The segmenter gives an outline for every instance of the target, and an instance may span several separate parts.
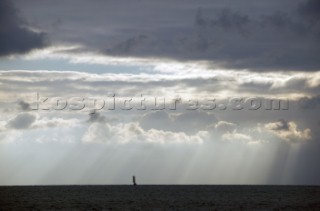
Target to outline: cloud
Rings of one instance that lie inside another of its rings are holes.
[[[311,24],[319,24],[320,16],[320,2],[316,0],[308,0],[305,2],[300,4],[298,8],[298,12],[306,18],[312,21]]]
[[[234,30],[239,33],[245,33],[245,28],[250,22],[249,16],[236,11],[233,11],[229,9],[226,8],[221,10],[215,19],[211,19],[209,18],[203,17],[203,10],[199,9],[196,15],[195,20],[195,25],[201,27],[220,27],[224,29],[225,30]]]
[[[242,142],[246,143],[253,142],[253,140],[251,136],[244,134],[234,132],[230,133],[229,132],[224,134],[223,134],[221,138],[222,138],[222,141],[237,142]]]
[[[208,61],[214,69],[222,68],[258,71],[300,70],[316,71],[320,69],[319,56],[319,29],[317,21],[317,1],[285,0],[280,2],[275,0],[262,3],[252,1],[238,2],[228,2],[219,0],[215,2],[205,0],[201,2],[193,1],[183,1],[184,7],[179,6],[182,1],[164,1],[160,2],[143,0],[127,2],[126,7],[118,2],[106,2],[100,1],[76,3],[72,0],[67,2],[58,1],[59,3],[53,5],[47,1],[35,1],[37,4],[29,4],[22,1],[18,2],[18,6],[24,10],[24,15],[30,19],[35,20],[38,25],[50,33],[50,38],[54,43],[76,45],[81,45],[81,49],[67,53],[96,52],[117,58],[136,58],[150,60],[155,58],[164,60],[169,59],[187,61]],[[76,14],[71,17],[68,11],[75,8],[75,4],[82,22]],[[55,18],[48,14],[55,9]],[[54,26],[57,21],[60,23],[58,28]],[[121,18],[119,16],[119,10],[123,11]],[[37,14],[41,10],[41,20]],[[310,21],[309,16],[316,17]],[[67,8],[61,11],[60,7]],[[46,5],[50,4],[50,8]]]
[[[126,124],[121,124],[111,125],[107,123],[102,124],[94,123],[90,125],[83,137],[82,140],[85,143],[94,143],[117,144],[130,144],[134,143],[139,144],[200,144],[204,141],[207,136],[207,132],[203,131],[199,131],[198,133],[192,135],[188,135],[183,132],[176,132],[160,130],[155,129],[145,130],[140,127],[139,123],[135,122],[131,122]]]
[[[107,121],[106,117],[97,112],[89,114],[89,119],[87,121],[92,123],[95,122],[105,123]]]
[[[258,70],[272,70],[276,69],[291,70],[307,70],[316,71],[320,69],[319,44],[319,32],[316,27],[309,27],[309,22],[294,12],[287,12],[286,8],[282,8],[277,12],[272,12],[264,11],[260,14],[255,16],[227,8],[218,10],[200,10],[196,13],[193,27],[184,29],[184,33],[173,29],[164,27],[148,33],[139,32],[134,36],[113,44],[105,50],[106,54],[118,56],[155,57],[172,58],[180,60],[205,60],[213,62],[216,65],[227,68]],[[309,7],[314,8],[307,4],[304,10],[310,10]]]
[[[319,107],[320,103],[320,96],[318,95],[319,96],[310,97],[306,97],[300,98],[298,102],[300,107],[300,108],[305,109],[314,109]]]
[[[11,129],[26,129],[30,128],[32,124],[36,121],[37,117],[35,114],[27,113],[20,113],[8,122],[7,127]]]
[[[139,119],[139,123],[141,127],[147,130],[152,129],[163,130],[177,132],[184,132],[188,134],[193,133],[200,130],[205,130],[207,126],[216,122],[217,120],[216,116],[212,113],[210,113],[198,110],[192,111],[188,110],[181,113],[169,113],[165,111],[160,111],[150,112],[144,115]]]
[[[320,88],[320,72],[307,73],[305,72],[298,72],[292,75],[285,72],[253,73],[238,71],[224,71],[222,70],[212,71],[207,67],[201,65],[191,64],[183,65],[183,63],[173,63],[165,65],[161,63],[153,68],[157,68],[156,73],[150,72],[138,74],[118,73],[108,73],[102,74],[66,71],[49,71],[45,70],[31,71],[21,70],[1,71],[0,86],[3,93],[2,97],[17,93],[22,98],[28,93],[33,93],[37,90],[44,94],[58,92],[64,93],[64,96],[70,95],[86,97],[88,95],[105,95],[110,91],[123,96],[129,96],[144,94],[152,96],[166,97],[179,95],[187,99],[194,96],[197,99],[206,99],[210,97],[223,98],[234,96],[239,96],[240,92],[242,97],[257,96],[267,98],[280,97],[294,100],[298,97],[312,97],[318,95]],[[167,69],[174,69],[178,66],[179,73],[166,73]],[[188,74],[181,74],[184,70]],[[195,74],[196,70],[199,74]]]
[[[77,126],[81,124],[80,120],[79,120],[75,118],[67,119],[55,117],[53,118],[42,117],[44,118],[38,118],[37,121],[35,121],[30,129],[35,129],[54,128],[58,128],[69,127],[73,127]]]
[[[278,122],[269,123],[264,126],[269,130],[277,131],[281,130],[288,131],[289,129],[289,122],[286,121],[282,119],[283,120],[279,120]]]
[[[34,113],[28,112],[24,112],[16,114],[13,118],[12,118],[7,121],[1,121],[0,124],[0,131],[4,131],[2,132],[13,130],[25,130],[42,129],[46,128],[65,127],[72,127],[76,126],[80,124],[80,120],[74,118],[72,119],[65,119],[57,117],[49,118],[45,116],[46,117],[40,117],[40,115]]]
[[[0,3],[0,23],[1,27],[0,34],[0,56],[4,56],[13,54],[17,54],[26,53],[33,49],[45,47],[47,45],[46,34],[41,32],[37,32],[31,29],[30,28],[25,21],[18,16],[18,13],[12,2],[9,0],[2,0]]]
[[[30,110],[30,104],[22,100],[21,101],[20,100],[18,104],[19,106],[22,111],[26,111]]]
[[[219,121],[214,127],[218,133],[222,133],[223,134],[228,132],[230,133],[234,132],[237,128],[238,126],[236,124],[229,122],[223,121]]]
[[[264,125],[265,129],[278,137],[282,140],[295,143],[304,142],[312,139],[311,133],[311,129],[307,128],[303,130],[299,130],[297,124],[293,121],[287,122],[289,121],[282,120],[278,120],[280,121],[268,123]]]

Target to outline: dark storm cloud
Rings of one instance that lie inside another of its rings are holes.
[[[163,31],[168,30],[168,36],[164,35],[159,32],[137,35],[117,44],[105,51],[108,54],[119,56],[119,55],[149,57],[163,57],[180,59],[185,60],[208,60],[225,67],[230,68],[269,69],[318,70],[320,66],[319,34],[319,30],[312,26],[304,19],[294,19],[294,14],[290,14],[280,11],[258,17],[250,17],[250,15],[228,9],[223,9],[214,13],[214,17],[210,17],[211,11],[206,13],[200,10],[196,14],[194,24],[189,33],[169,33],[170,29],[162,29]]]
[[[18,13],[14,6],[12,2],[8,0],[2,0],[0,3],[0,27],[1,25],[0,34],[0,56],[5,56],[5,55],[25,53],[35,48],[41,48],[46,45],[46,41],[45,34],[41,33],[35,32],[27,28],[28,27],[25,21],[18,16]]]
[[[319,22],[319,1],[313,0],[256,1],[252,0],[238,1],[211,1],[207,0],[197,1],[148,1],[144,0],[136,1],[82,1],[54,1],[56,2],[32,0],[32,7],[24,1],[16,1],[26,16],[39,26],[49,32],[54,42],[83,44],[85,50],[99,51],[108,55],[119,57],[131,56],[136,57],[150,57],[167,58],[181,60],[204,60],[211,61],[214,65],[229,68],[260,70],[308,70],[312,71],[320,69]]]
[[[320,20],[320,1],[316,0],[309,0],[304,3],[302,3],[298,9],[298,10],[300,13],[300,14],[313,21],[314,22],[319,22]]]
[[[234,9],[225,8],[218,10],[205,10],[199,9],[196,13],[194,21],[194,26],[190,28],[189,33],[177,32],[170,33],[171,28],[162,28],[159,32],[155,32],[151,34],[141,34],[119,43],[108,49],[105,53],[113,55],[166,57],[171,58],[191,60],[207,60],[212,61],[217,64],[229,68],[270,69],[317,70],[320,68],[319,23],[319,1],[310,1],[300,4],[297,8],[290,12],[286,11],[288,8],[278,8],[278,11],[261,11],[262,14],[253,16],[249,13],[244,13]],[[300,11],[303,17],[298,16]],[[167,30],[167,36],[163,32]],[[309,23],[311,17],[313,22]]]

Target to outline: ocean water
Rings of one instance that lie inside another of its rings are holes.
[[[108,185],[82,186],[0,186],[0,210],[303,210],[320,210],[320,186],[236,186],[214,185],[141,185],[137,186],[121,185]]]

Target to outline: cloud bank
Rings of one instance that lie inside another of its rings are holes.
[[[262,3],[250,0],[240,2],[234,1],[228,2],[219,0],[214,2],[205,0],[200,2],[196,1],[134,1],[124,3],[112,1],[105,2],[101,1],[94,1],[90,2],[82,1],[78,5],[73,1],[60,1],[52,6],[50,10],[55,11],[55,16],[46,7],[47,1],[38,2],[31,9],[30,5],[20,0],[17,4],[25,9],[24,15],[48,32],[54,43],[81,44],[82,48],[77,52],[96,52],[120,58],[133,57],[170,59],[184,61],[209,61],[214,68],[240,69],[248,69],[254,71],[274,71],[283,70],[316,71],[320,70],[319,21],[319,2],[315,0],[286,0],[281,2],[274,0]],[[39,11],[47,11],[47,14],[42,13],[41,20],[36,16]],[[68,12],[76,7],[79,15]],[[81,18],[81,26],[77,20]],[[65,10],[60,10],[61,6]]]
[[[47,41],[46,34],[42,32],[38,32],[30,28],[27,24],[19,15],[17,10],[13,5],[12,1],[8,0],[4,0],[0,2],[0,23],[1,27],[0,34],[0,56],[5,56],[15,54],[21,54],[26,53],[34,49],[38,49],[47,46]]]

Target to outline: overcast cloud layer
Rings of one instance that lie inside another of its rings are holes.
[[[0,2],[0,102],[0,169],[4,169],[0,176],[0,185],[49,184],[128,184],[132,175],[137,175],[139,184],[320,184],[320,142],[319,138],[320,118],[320,45],[320,3],[315,0],[251,1],[188,1],[149,1],[56,0],[6,0]],[[281,100],[281,108],[269,108],[271,100]],[[164,98],[166,103],[165,108],[161,106]],[[242,103],[241,110],[235,102]],[[159,106],[154,106],[156,97]]]
[[[84,45],[82,51],[92,50],[108,55],[119,57],[131,56],[136,57],[147,57],[168,58],[182,60],[207,60],[219,67],[258,70],[299,70],[318,71],[320,66],[319,29],[319,0],[286,0],[281,2],[274,0],[265,2],[259,1],[194,1],[98,1],[56,1],[54,3],[47,1],[28,0],[30,1],[16,1],[17,6],[23,7],[23,15],[33,24],[43,30],[49,32],[51,40],[56,43],[67,43]]]

